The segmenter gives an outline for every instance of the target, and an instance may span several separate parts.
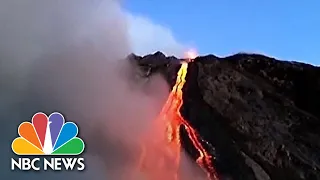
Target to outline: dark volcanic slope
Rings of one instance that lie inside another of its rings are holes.
[[[187,82],[184,88],[184,103],[182,110],[184,117],[197,129],[204,139],[211,143],[215,149],[213,153],[216,157],[215,165],[222,177],[237,180],[249,180],[254,179],[265,180],[269,179],[280,180],[320,179],[320,68],[305,64],[280,61],[262,55],[242,54],[238,54],[225,58],[219,58],[212,55],[196,58],[194,62],[190,63],[187,76]],[[145,57],[135,57],[139,65],[144,69],[148,76],[160,71],[167,79],[170,84],[174,83],[179,60],[173,57],[168,58],[159,52]],[[184,147],[194,158],[195,156],[190,149],[187,142]]]

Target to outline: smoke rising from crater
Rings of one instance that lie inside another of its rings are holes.
[[[168,85],[161,76],[155,75],[148,84],[139,85],[132,83],[135,67],[124,60],[131,50],[128,42],[126,20],[119,1],[111,0],[2,0],[0,6],[0,98],[1,102],[0,109],[1,118],[6,124],[0,135],[6,139],[1,138],[1,152],[6,154],[8,162],[12,154],[8,148],[12,140],[17,136],[16,130],[20,122],[29,120],[35,112],[42,111],[49,113],[56,111],[63,113],[67,120],[76,122],[85,141],[87,149],[86,158],[87,176],[80,173],[63,173],[45,172],[48,178],[109,179],[129,179],[121,175],[130,173],[138,151],[138,141],[151,124],[158,114],[168,95]],[[6,172],[6,177],[18,179],[23,178],[43,178],[39,172],[25,174]],[[152,91],[148,94],[141,90],[146,86]],[[5,171],[8,163],[0,170]],[[155,94],[152,89],[157,90]]]

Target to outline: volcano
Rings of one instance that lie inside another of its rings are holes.
[[[178,113],[185,122],[183,127],[178,133],[181,140],[181,146],[195,162],[199,162],[199,154],[204,151],[211,160],[201,164],[212,175],[217,175],[219,179],[242,180],[305,180],[320,179],[320,95],[320,68],[308,64],[278,60],[263,55],[239,53],[222,59],[213,55],[197,57],[188,63],[188,70],[181,90],[182,102],[178,109]],[[186,60],[173,57],[166,57],[161,51],[154,54],[143,56],[130,55],[130,61],[134,61],[143,72],[146,78],[158,73],[162,74],[174,90],[179,80],[177,74],[182,67],[181,62]],[[185,124],[197,133],[197,141],[204,147],[195,147],[194,139],[190,135],[190,129]],[[214,173],[209,171],[210,167],[214,168]]]

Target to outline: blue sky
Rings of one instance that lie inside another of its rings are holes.
[[[126,2],[125,8],[131,13],[141,15],[149,18],[154,22],[170,29],[177,40],[181,43],[190,44],[196,48],[200,54],[207,54],[211,53],[220,56],[224,56],[241,51],[248,52],[256,52],[261,53],[286,60],[293,60],[302,61],[318,65],[320,64],[320,0],[262,0],[258,1],[254,0],[197,0],[131,0]]]

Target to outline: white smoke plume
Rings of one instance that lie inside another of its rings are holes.
[[[104,179],[118,180],[131,178],[129,174],[138,155],[138,141],[151,124],[158,114],[168,95],[169,87],[162,77],[154,76],[148,84],[140,85],[131,84],[134,67],[123,59],[132,51],[129,45],[126,18],[118,0],[1,0],[0,6],[0,116],[5,125],[1,129],[1,152],[3,156],[1,174],[6,179],[22,179],[41,178],[52,179],[56,178],[65,179],[70,178],[99,180]],[[17,136],[16,129],[21,121],[29,121],[33,114],[39,111],[43,111],[47,113],[58,111],[65,115],[67,121],[73,121],[78,124],[80,132],[86,143],[86,165],[87,169],[86,173],[30,172],[26,173],[10,172],[9,161],[13,154],[10,148],[11,141]],[[152,93],[147,94],[141,89],[150,88]]]

